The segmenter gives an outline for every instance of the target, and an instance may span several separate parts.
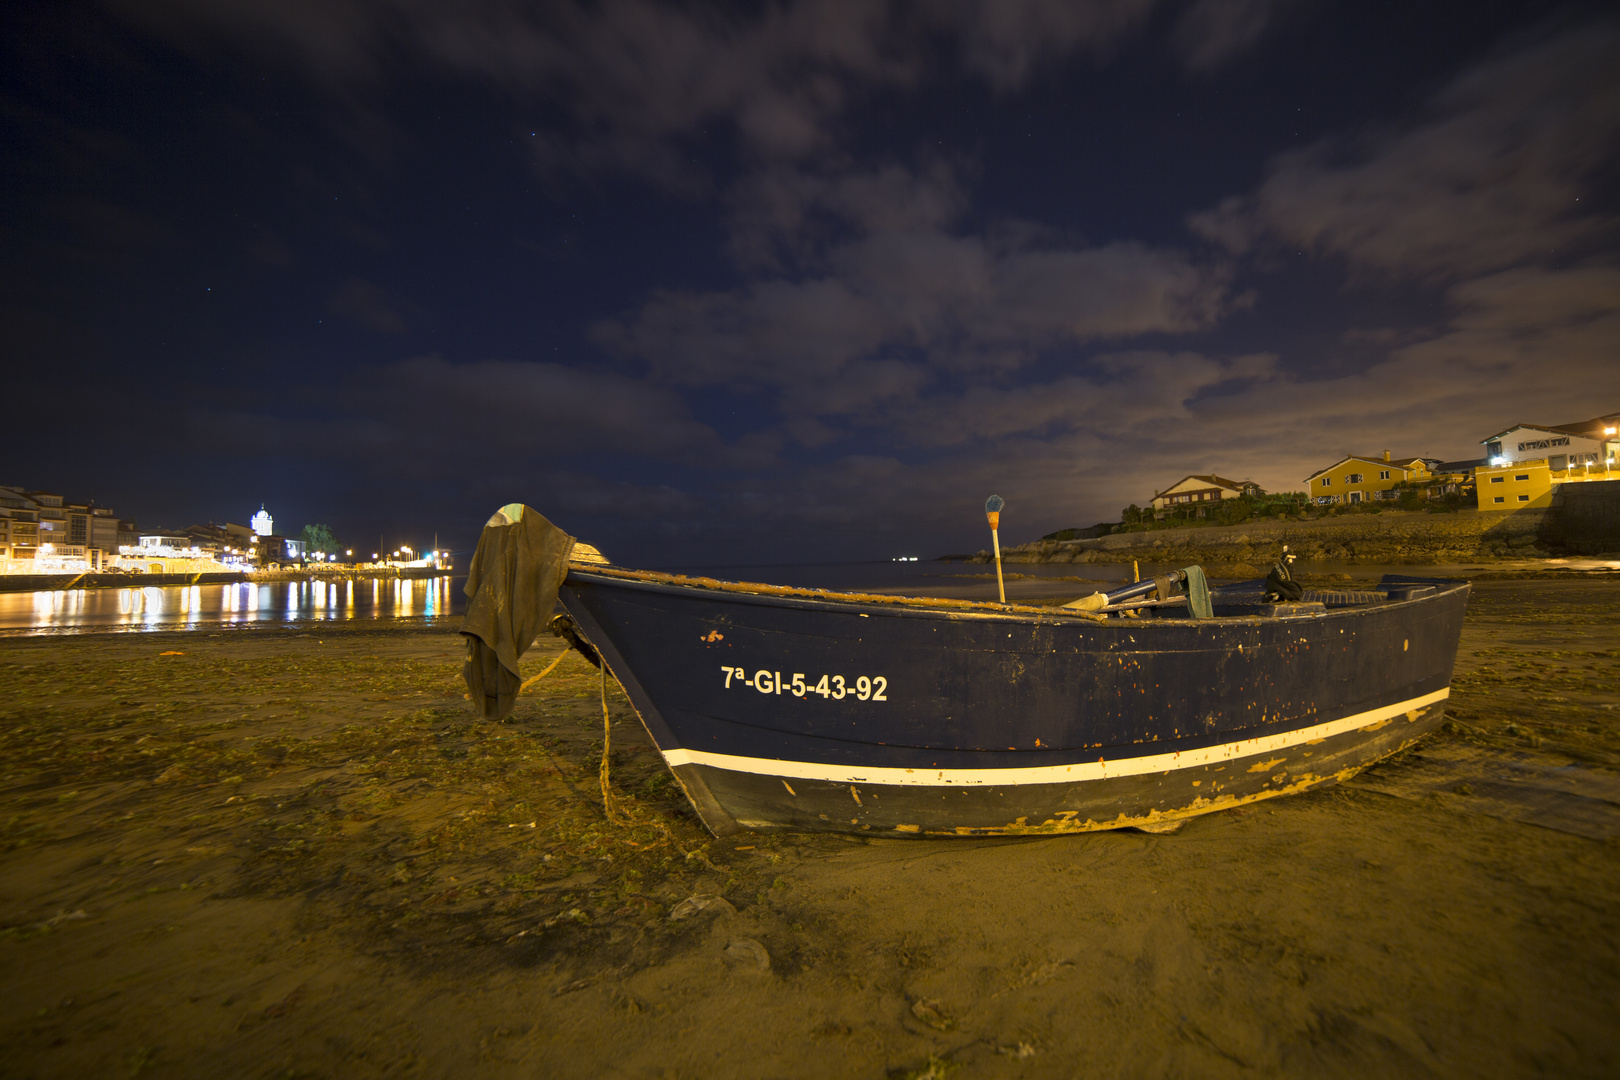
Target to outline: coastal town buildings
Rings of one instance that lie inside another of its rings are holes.
[[[278,534],[268,534],[254,537],[250,549],[259,565],[282,564],[301,561],[305,554],[303,541]]]
[[[1520,509],[1545,507],[1551,504],[1553,485],[1546,459],[1496,466],[1483,466],[1476,470],[1476,498],[1478,508],[1482,510]]]
[[[1524,509],[1551,506],[1561,485],[1620,479],[1620,460],[1610,457],[1601,462],[1585,461],[1575,463],[1564,456],[1561,468],[1554,469],[1549,458],[1528,459],[1500,465],[1483,465],[1476,469],[1476,499],[1480,510]]]
[[[1620,479],[1620,411],[1582,421],[1558,425],[1518,424],[1480,441],[1488,453],[1485,461],[1475,470],[1477,507],[1482,510],[1510,510],[1551,506],[1562,484]]]
[[[97,506],[92,502],[70,502],[58,493],[29,489],[12,485],[0,485],[0,558],[11,560],[30,560],[40,557],[78,559],[97,567],[116,553],[125,534],[133,534],[136,523],[119,519],[111,508]]]
[[[1381,457],[1366,455],[1350,455],[1306,478],[1310,501],[1317,505],[1354,504],[1399,497],[1398,486],[1431,480],[1434,467],[1440,464],[1439,460],[1416,457],[1393,458],[1389,450],[1384,450]]]
[[[1557,425],[1518,424],[1482,440],[1489,465],[1497,468],[1544,458],[1550,472],[1563,472],[1574,466],[1614,465],[1620,458],[1620,413],[1612,413],[1576,423]]]
[[[250,527],[228,522],[223,524],[209,523],[190,525],[182,530],[192,546],[214,553],[215,557],[227,562],[247,561],[255,535]]]
[[[1234,481],[1215,475],[1194,474],[1187,476],[1154,495],[1151,501],[1152,509],[1159,511],[1180,507],[1186,505],[1259,494],[1260,488],[1250,480]]]

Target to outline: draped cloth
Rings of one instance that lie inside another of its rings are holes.
[[[548,624],[576,540],[525,504],[512,503],[503,507],[486,523],[472,561],[464,590],[469,602],[461,632],[467,639],[467,659],[462,669],[471,699],[483,718],[501,720],[511,713],[520,683],[519,659]]]

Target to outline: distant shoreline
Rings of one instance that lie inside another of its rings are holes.
[[[0,592],[65,591],[69,589],[113,589],[247,583],[259,584],[307,580],[338,581],[406,579],[416,580],[455,575],[455,570],[424,567],[364,568],[327,566],[290,569],[236,572],[152,573],[13,574],[0,575]]]

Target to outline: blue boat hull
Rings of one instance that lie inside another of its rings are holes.
[[[706,587],[575,568],[565,580],[560,597],[585,637],[598,648],[707,826],[719,835],[740,829],[822,829],[897,836],[1022,834],[1126,827],[1167,828],[1189,816],[1333,782],[1433,729],[1442,719],[1468,591],[1466,583],[1437,582],[1420,598],[1339,607],[1291,617],[1234,614],[1217,606],[1216,619],[1158,618],[1092,620],[1054,611],[935,606]]]

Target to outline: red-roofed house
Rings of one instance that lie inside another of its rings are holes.
[[[1165,510],[1187,505],[1238,497],[1246,494],[1255,495],[1261,494],[1259,487],[1251,481],[1234,481],[1214,475],[1190,475],[1152,496],[1151,505],[1154,510]]]

